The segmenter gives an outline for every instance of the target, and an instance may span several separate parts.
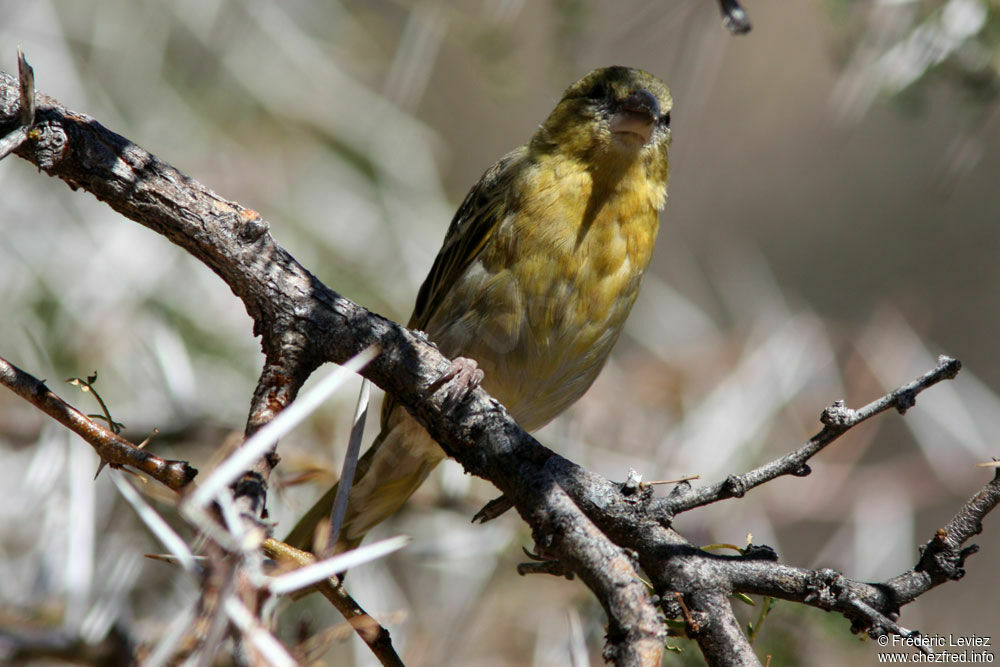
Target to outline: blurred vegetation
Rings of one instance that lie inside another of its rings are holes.
[[[696,542],[740,542],[748,531],[793,564],[835,568],[872,581],[911,567],[921,544],[985,478],[972,464],[998,452],[1000,361],[996,358],[998,245],[997,3],[974,0],[887,2],[747,2],[755,31],[736,39],[721,29],[715,3],[563,0],[267,2],[260,1],[0,0],[0,57],[12,71],[16,44],[23,45],[42,91],[109,126],[224,195],[262,212],[279,242],[328,285],[386,316],[404,319],[456,205],[487,165],[530,135],[568,83],[595,65],[643,66],[669,82],[676,98],[671,192],[652,273],[612,362],[581,404],[539,436],[572,460],[617,480],[631,467],[656,480],[698,472],[708,481],[773,458],[818,430],[819,411],[838,397],[857,405],[931,367],[934,355],[945,351],[967,362],[959,381],[932,389],[905,418],[883,417],[822,455],[808,480],[780,480],[738,502],[681,518],[678,528]],[[90,399],[60,380],[99,371],[101,394],[136,442],[159,427],[153,450],[211,470],[242,428],[261,357],[242,306],[211,272],[161,238],[11,157],[0,164],[0,295],[0,353],[87,411]],[[12,396],[0,392],[0,488],[7,489],[0,511],[0,661],[30,637],[37,647],[155,640],[193,598],[195,586],[142,553],[162,551],[103,477],[92,481],[97,462],[86,446]],[[351,592],[389,627],[408,664],[565,664],[581,635],[593,664],[599,664],[605,616],[580,583],[514,576],[529,536],[515,516],[472,527],[467,518],[496,492],[446,465],[380,534],[409,533],[415,543],[387,561],[350,572]],[[281,534],[339,469],[357,385],[353,385],[285,441],[271,511]],[[930,632],[990,635],[998,585],[987,564],[1000,543],[991,523],[965,578],[904,609],[903,624]],[[763,624],[756,645],[783,664],[837,665],[876,652],[848,634],[845,620],[780,602]],[[290,645],[342,623],[316,596],[280,606],[278,635]],[[368,664],[367,650],[348,633],[333,633],[314,653],[331,664]],[[144,485],[170,520],[169,495]],[[683,661],[700,662],[696,649],[680,640]]]
[[[898,100],[909,106],[921,104],[931,87],[940,81],[959,89],[968,101],[982,112],[996,99],[1000,77],[1000,5],[991,0],[914,0],[898,3],[882,3],[880,7],[861,0],[829,0],[831,13],[843,23],[842,37],[845,53],[844,66],[861,70],[868,86],[896,96]]]

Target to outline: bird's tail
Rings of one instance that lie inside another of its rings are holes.
[[[336,543],[335,552],[338,553],[357,546],[369,530],[399,509],[445,456],[443,450],[403,408],[396,408],[388,422],[358,463],[353,484],[349,493],[345,517]],[[286,537],[285,542],[297,548],[312,551],[317,526],[329,520],[338,486],[334,484],[309,510]]]

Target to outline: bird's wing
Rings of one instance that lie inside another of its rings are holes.
[[[444,242],[426,279],[420,287],[413,312],[407,326],[412,329],[424,330],[434,315],[444,295],[481,252],[504,217],[509,203],[509,188],[519,165],[527,154],[527,147],[523,146],[510,152],[491,166],[471,189],[457,211],[447,231]],[[389,416],[397,402],[388,394],[383,404],[381,419],[383,429],[388,424]]]
[[[433,316],[445,293],[472,263],[486,244],[505,215],[509,204],[508,189],[515,171],[514,166],[519,163],[527,151],[523,147],[506,155],[489,168],[470,191],[456,213],[445,236],[445,240],[426,279],[419,290],[414,310],[408,324],[409,328],[424,329]]]

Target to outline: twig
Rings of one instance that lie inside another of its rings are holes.
[[[93,374],[85,378],[76,377],[67,379],[66,382],[75,386],[79,386],[84,393],[91,393],[97,402],[102,411],[102,415],[97,415],[87,414],[88,417],[104,419],[114,433],[120,433],[122,429],[125,425],[114,420],[111,416],[109,408],[99,393],[94,385],[99,377],[95,370]]]
[[[964,543],[982,531],[982,522],[985,516],[1000,504],[1000,469],[996,470],[993,478],[977,493],[967,501],[951,520],[936,532],[935,536],[922,547],[920,560],[913,569],[886,582],[900,605],[908,603],[931,588],[950,580],[957,580],[963,577],[965,560],[978,551],[978,546],[961,547]]]
[[[26,400],[79,435],[93,447],[101,459],[116,467],[128,466],[140,471],[176,491],[184,489],[199,472],[184,461],[166,460],[137,447],[133,443],[118,435],[78,411],[49,390],[42,381],[0,358],[0,383],[7,387]]]
[[[387,667],[396,667],[404,665],[393,647],[389,631],[362,609],[341,584],[336,584],[332,579],[325,579],[318,583],[315,587],[344,617],[381,663]],[[266,555],[280,563],[292,564],[299,568],[314,564],[317,560],[311,553],[300,550],[273,539],[266,539],[262,546]]]
[[[869,629],[869,633],[873,638],[889,632],[904,638],[908,638],[921,634],[917,631],[904,628],[888,617],[859,599],[849,598],[846,605],[862,618],[864,623]],[[930,648],[922,644],[918,644],[919,650],[926,655],[931,655]]]
[[[825,427],[799,449],[748,472],[738,475],[732,475],[723,481],[709,486],[685,490],[679,488],[669,497],[658,502],[659,510],[672,517],[679,513],[726,499],[742,497],[749,490],[783,475],[806,476],[810,471],[807,461],[854,426],[891,408],[903,413],[915,404],[916,396],[926,389],[943,380],[954,378],[961,368],[961,361],[945,356],[940,356],[936,367],[922,376],[857,410],[848,409],[842,400],[825,409],[820,418]]]
[[[75,386],[81,387],[81,391],[85,393],[91,393],[98,403],[102,411],[103,415],[87,414],[87,417],[97,419],[104,419],[113,433],[120,434],[125,425],[113,419],[105,402],[94,386],[98,377],[98,375],[95,369],[94,373],[86,378],[70,378],[65,381]],[[107,461],[102,458],[94,476],[95,481],[107,465]],[[151,438],[148,438],[137,446],[138,450],[144,448]]]
[[[275,595],[286,595],[313,588],[318,582],[328,579],[364,564],[384,557],[406,546],[412,540],[407,536],[398,536],[355,548],[325,559],[319,560],[290,572],[273,577],[267,585],[268,589]]]
[[[751,646],[756,638],[766,618],[777,602],[775,598],[768,596],[764,596],[761,602],[760,610],[758,615],[757,622],[749,624],[747,635]]]

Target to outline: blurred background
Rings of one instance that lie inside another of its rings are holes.
[[[618,480],[634,467],[648,481],[699,473],[707,483],[760,464],[794,448],[819,429],[819,412],[837,398],[857,407],[930,369],[941,352],[965,362],[959,378],[924,393],[905,418],[889,413],[850,432],[813,461],[811,477],[778,480],[736,501],[684,515],[676,527],[695,543],[768,543],[791,565],[834,568],[861,580],[883,580],[913,566],[922,545],[991,475],[973,464],[1000,453],[1000,359],[996,358],[1000,123],[996,94],[1000,52],[1000,5],[993,0],[747,1],[753,32],[737,38],[723,30],[715,2],[622,0],[290,1],[0,0],[0,67],[13,73],[19,43],[34,67],[38,89],[102,122],[226,197],[262,212],[277,240],[326,284],[375,311],[404,322],[457,203],[493,160],[529,138],[568,84],[597,65],[639,66],[665,79],[675,96],[670,195],[651,272],[614,357],[587,397],[538,437],[581,465]],[[97,411],[93,398],[60,381],[98,371],[97,389],[135,442],[160,429],[151,449],[209,471],[229,450],[242,429],[262,357],[245,310],[215,275],[162,238],[12,156],[0,164],[0,355],[35,375],[82,410]],[[164,550],[125,505],[86,444],[8,392],[0,392],[0,661],[113,663],[139,643],[156,644],[169,622],[194,604],[197,587],[166,564],[142,558]],[[352,571],[347,584],[360,603],[388,626],[409,665],[552,665],[600,663],[605,617],[583,584],[513,572],[531,536],[513,513],[483,527],[468,520],[497,491],[446,464],[375,538],[404,533],[415,539],[402,553]],[[338,473],[358,386],[355,382],[285,440],[270,503],[280,537]],[[943,586],[904,609],[901,624],[933,634],[996,635],[999,583],[991,566],[1000,548],[1000,521],[990,516],[964,581]],[[845,619],[779,601],[754,646],[785,664],[874,660],[878,646],[851,636]],[[373,664],[367,650],[324,600],[315,597],[278,607],[276,634],[303,659],[332,664]],[[666,661],[700,663],[696,647],[679,639]],[[146,483],[142,487],[180,532],[168,495]],[[759,611],[736,602],[747,621]]]

